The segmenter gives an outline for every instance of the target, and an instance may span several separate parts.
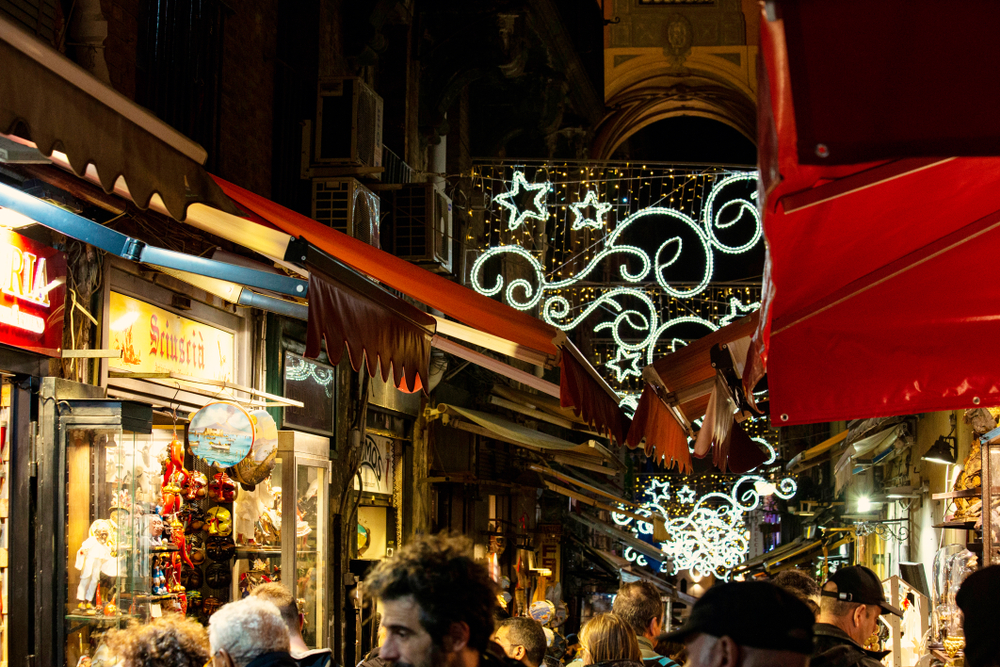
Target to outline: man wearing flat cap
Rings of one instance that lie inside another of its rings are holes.
[[[889,652],[867,651],[863,646],[878,629],[878,619],[881,614],[890,613],[902,616],[902,612],[888,603],[885,598],[881,582],[873,571],[862,566],[843,567],[830,577],[821,592],[820,611],[814,630],[815,649],[810,663],[810,667],[881,667],[881,661]]]
[[[663,640],[685,642],[689,658],[684,667],[806,667],[812,648],[812,629],[814,617],[808,606],[793,595],[772,584],[764,582],[738,582],[713,586],[696,602],[686,623],[679,630],[660,636]]]

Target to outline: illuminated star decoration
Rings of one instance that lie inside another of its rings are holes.
[[[737,298],[731,297],[729,305],[729,312],[719,320],[719,326],[725,326],[738,319],[744,315],[755,311],[760,308],[760,303],[757,302],[745,305],[741,304]]]
[[[669,481],[663,481],[656,478],[652,478],[649,485],[645,491],[645,495],[649,495],[654,504],[663,503],[668,497],[668,493],[670,485]]]
[[[678,502],[686,504],[693,504],[695,501],[695,491],[691,488],[686,485],[680,489],[678,493]]]
[[[523,172],[517,170],[513,177],[513,187],[510,191],[494,197],[493,201],[507,209],[510,213],[510,218],[508,222],[508,229],[512,231],[524,225],[529,218],[541,221],[545,220],[547,216],[547,208],[545,201],[553,186],[549,181],[531,185],[527,183]],[[521,194],[521,188],[527,191],[536,191],[533,201],[535,211],[529,210],[520,211],[514,200]]]
[[[642,371],[639,365],[642,360],[642,353],[638,350],[628,350],[620,347],[618,348],[616,358],[612,361],[607,362],[607,366],[614,371],[618,382],[620,382],[629,376],[642,377]]]
[[[603,203],[599,203],[597,199],[597,192],[589,189],[585,197],[582,201],[569,205],[575,216],[572,226],[572,230],[577,230],[587,227],[597,229],[603,228],[607,222],[602,219],[612,207],[612,204],[607,202]],[[589,207],[593,207],[595,211],[594,219],[585,217],[583,211]]]

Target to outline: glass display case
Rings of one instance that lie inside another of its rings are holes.
[[[83,656],[93,657],[105,632],[134,620],[142,622],[155,613],[156,602],[151,595],[150,564],[151,545],[146,524],[147,516],[155,513],[160,487],[155,475],[160,464],[149,448],[153,408],[148,404],[103,398],[101,388],[45,377],[40,393],[38,453],[38,509],[36,531],[36,647],[38,664],[77,666]]]
[[[297,431],[279,431],[277,457],[270,478],[259,484],[251,491],[241,490],[234,504],[234,528],[237,557],[233,579],[233,599],[248,595],[254,586],[267,581],[280,581],[295,595],[305,622],[302,633],[305,642],[311,649],[329,645],[327,634],[328,610],[327,594],[328,542],[327,536],[330,472],[330,438]]]
[[[981,511],[983,546],[981,561],[982,567],[1000,563],[1000,494],[997,489],[1000,482],[1000,427],[981,436],[981,503]]]

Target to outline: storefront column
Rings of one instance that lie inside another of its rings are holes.
[[[37,385],[37,378],[19,378],[11,384],[11,397],[9,455],[9,551],[8,592],[4,607],[7,617],[8,665],[29,665],[29,656],[34,653],[34,614],[26,610],[36,610],[33,569],[30,558],[34,552],[34,532],[36,471],[32,470],[32,450],[33,430],[37,425],[37,414],[32,418],[31,384]],[[10,604],[15,601],[18,606],[18,613],[9,614]]]

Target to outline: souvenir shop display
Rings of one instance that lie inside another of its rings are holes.
[[[186,427],[182,420],[154,427],[151,405],[103,398],[94,387],[62,382],[39,418],[41,433],[61,455],[40,464],[65,473],[65,488],[47,487],[39,501],[40,511],[50,512],[58,519],[50,529],[50,544],[64,543],[61,574],[51,578],[56,591],[53,621],[39,630],[52,647],[43,664],[64,665],[85,664],[101,650],[101,639],[108,630],[146,621],[171,611],[204,621],[222,605],[262,583],[281,580],[283,569],[309,620],[305,640],[312,648],[326,645],[326,509],[329,502],[329,440],[324,438],[278,431],[274,420],[263,410],[249,411],[232,402],[213,403],[196,412]]]
[[[36,526],[35,561],[50,564],[36,572],[36,586],[52,593],[38,604],[36,632],[37,664],[66,665],[86,664],[95,654],[106,630],[148,620],[153,599],[153,548],[163,548],[163,521],[153,520],[163,500],[161,484],[148,484],[150,475],[162,475],[161,463],[148,455],[152,439],[152,406],[143,403],[105,398],[100,388],[45,377],[39,386],[38,447],[48,453],[39,459],[37,472],[39,480],[64,480],[59,484],[39,484],[37,492],[38,516],[50,517]]]
[[[279,431],[277,447],[269,477],[257,482],[252,490],[241,489],[233,506],[232,521],[237,558],[234,575],[241,595],[262,580],[283,581],[301,602],[301,608],[308,621],[303,631],[304,640],[311,647],[324,646],[328,612],[326,570],[328,541],[326,535],[330,467],[328,438],[300,432]]]

